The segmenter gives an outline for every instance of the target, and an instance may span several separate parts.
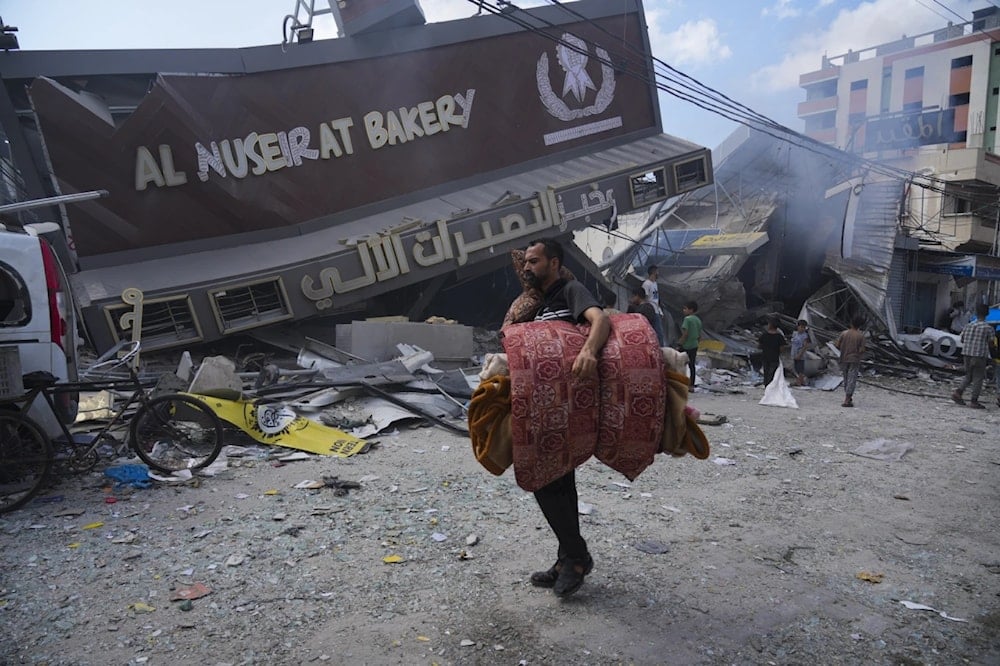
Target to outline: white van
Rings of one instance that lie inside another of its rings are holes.
[[[0,347],[8,356],[13,348],[17,348],[21,375],[37,371],[49,372],[60,381],[77,381],[76,336],[76,315],[67,278],[51,245],[44,238],[18,231],[0,230]],[[30,414],[53,438],[62,434],[44,400],[37,399]],[[76,417],[78,394],[57,395],[57,417],[70,424]],[[3,376],[3,384],[10,383],[9,373]],[[7,373],[8,368],[0,368],[0,372]],[[0,352],[0,360],[6,357]]]

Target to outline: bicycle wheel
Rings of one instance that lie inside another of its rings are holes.
[[[25,504],[38,493],[47,480],[53,458],[51,444],[37,424],[29,418],[15,413],[0,413],[0,513],[11,511]]]
[[[152,468],[165,472],[172,472],[184,469],[200,469],[212,463],[220,453],[223,445],[223,428],[219,419],[206,404],[192,397],[176,394],[168,394],[152,399],[138,410],[131,424],[131,443],[138,456]]]

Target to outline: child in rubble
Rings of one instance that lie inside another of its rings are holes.
[[[797,386],[804,386],[806,382],[805,371],[805,352],[811,345],[808,330],[808,323],[804,320],[799,319],[797,323],[797,327],[791,338],[791,351],[796,379]]]
[[[786,342],[786,338],[778,326],[778,319],[772,316],[767,318],[767,330],[758,337],[758,346],[762,352],[763,373],[765,387],[771,382],[780,364],[780,353]]]

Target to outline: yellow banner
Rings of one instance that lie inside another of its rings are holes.
[[[239,400],[235,401],[199,394],[189,394],[205,403],[223,420],[236,426],[256,440],[264,444],[281,446],[317,454],[349,457],[364,448],[366,441],[350,434],[315,422],[298,415],[283,403],[261,403],[257,401]]]
[[[741,233],[710,235],[702,236],[696,240],[683,250],[685,254],[700,255],[722,255],[726,254],[741,255],[748,255],[769,241],[766,232],[748,232]]]

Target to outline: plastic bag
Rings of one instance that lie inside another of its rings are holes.
[[[135,488],[149,488],[152,484],[148,472],[148,468],[144,465],[130,464],[107,468],[104,473],[104,475],[116,481],[115,487],[119,488],[126,485],[130,485]]]
[[[772,380],[765,389],[764,395],[758,404],[782,407],[798,408],[797,402],[791,392],[790,388],[785,379],[782,363],[779,360],[779,365]]]

